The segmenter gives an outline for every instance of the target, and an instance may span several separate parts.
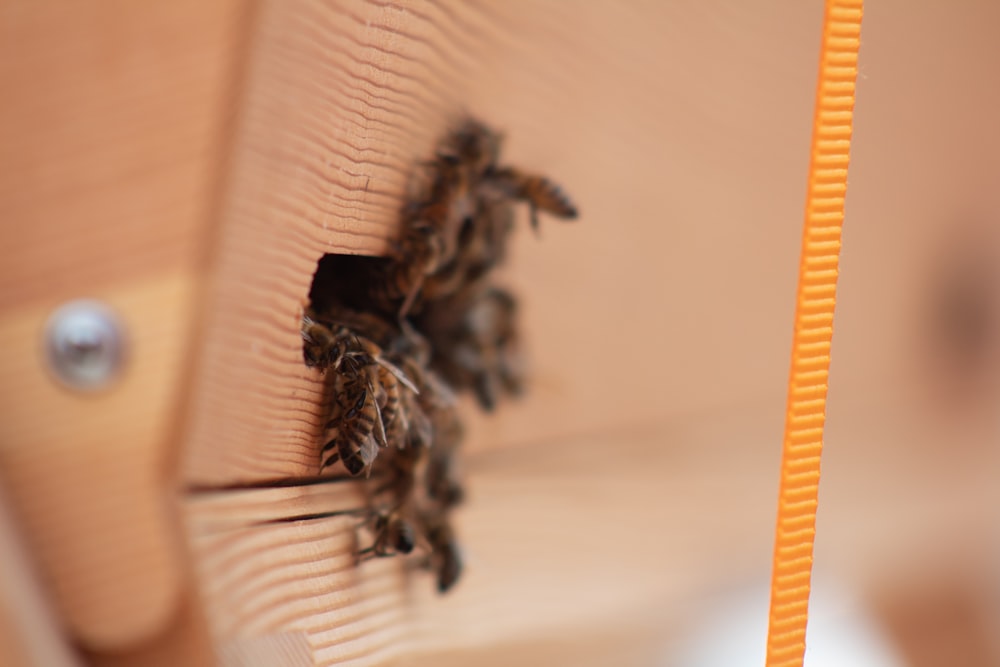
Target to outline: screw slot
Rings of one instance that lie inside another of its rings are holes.
[[[124,343],[121,324],[114,313],[103,303],[92,300],[77,300],[60,306],[50,317],[45,332],[46,356],[50,369],[60,382],[70,388],[83,391],[100,390],[110,384],[118,375],[124,360]]]

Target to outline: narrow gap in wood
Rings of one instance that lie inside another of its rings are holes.
[[[210,494],[219,492],[296,487],[304,487],[325,484],[332,484],[348,482],[357,482],[357,479],[346,475],[328,476],[298,477],[282,478],[242,483],[236,483],[225,485],[190,485],[185,489],[188,495]]]
[[[295,515],[254,522],[247,524],[249,526],[259,526],[303,521],[318,520],[336,517],[364,516],[370,513],[370,509],[362,507],[355,509],[324,512]]]

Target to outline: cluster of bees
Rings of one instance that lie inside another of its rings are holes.
[[[388,257],[327,256],[323,279],[316,278],[302,325],[305,364],[326,373],[331,396],[319,469],[339,463],[352,476],[370,478],[370,504],[364,522],[373,539],[359,554],[364,558],[424,553],[418,565],[436,574],[438,592],[448,591],[461,575],[462,563],[449,515],[465,496],[455,467],[455,453],[464,436],[456,404],[457,394],[470,391],[485,410],[492,411],[503,396],[521,394],[524,382],[515,297],[492,281],[493,269],[505,259],[518,203],[527,203],[532,227],[537,230],[539,211],[567,220],[578,216],[571,201],[549,179],[500,165],[501,136],[475,120],[464,121],[446,138],[426,168],[426,181],[416,187],[412,202],[403,210],[402,233]]]

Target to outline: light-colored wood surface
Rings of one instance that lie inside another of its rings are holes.
[[[405,184],[401,170],[421,157],[457,104],[508,131],[510,161],[552,174],[578,199],[584,217],[572,226],[545,224],[541,242],[522,232],[508,276],[525,301],[524,321],[535,373],[530,399],[491,418],[472,417],[470,507],[461,515],[462,540],[470,552],[468,577],[454,596],[435,601],[424,578],[412,582],[418,612],[415,643],[432,657],[460,650],[459,660],[545,637],[571,635],[639,614],[657,599],[675,610],[742,572],[767,573],[792,307],[821,4],[754,6],[719,1],[691,8],[675,4],[611,6],[410,4],[404,21],[395,6],[350,3],[349,20],[328,29],[321,15],[335,5],[284,3],[262,13],[258,35],[276,70],[256,63],[229,196],[214,312],[209,320],[185,466],[187,480],[208,485],[312,474],[315,461],[318,385],[299,360],[298,309],[316,259],[325,251],[377,252]],[[834,364],[829,442],[818,553],[850,576],[870,582],[939,535],[960,536],[987,524],[983,477],[963,490],[963,475],[993,468],[973,454],[991,441],[987,431],[963,435],[929,392],[885,399],[901,387],[925,388],[938,382],[922,348],[928,267],[963,207],[988,215],[988,158],[997,139],[973,112],[959,126],[948,122],[952,98],[969,108],[993,108],[998,90],[978,85],[995,60],[982,15],[887,2],[866,25]],[[320,563],[293,559],[304,548],[278,546],[283,534],[271,527],[242,530],[234,540],[263,550],[256,563],[293,561],[303,574],[254,592],[292,610],[311,587],[332,594],[305,574]],[[321,638],[337,635],[337,615],[320,624],[299,616],[262,617],[260,633],[305,632],[324,652],[320,662],[357,654],[361,636],[333,648]],[[927,99],[927,79],[912,74],[913,60],[932,71],[963,70],[946,97]],[[261,608],[210,588],[214,619],[234,619]],[[964,442],[967,465],[942,478],[944,442]],[[353,230],[359,210],[374,230],[369,240],[343,240],[337,221]],[[287,152],[251,150],[273,137],[280,120]],[[299,44],[280,26],[321,25]],[[682,423],[698,424],[704,437],[668,437]],[[901,476],[912,445],[929,455]],[[196,537],[201,562],[223,548]],[[566,443],[556,463],[535,459],[558,442]],[[903,127],[933,127],[934,138],[922,143]],[[934,51],[921,51],[924,36],[938,29],[941,39]],[[198,536],[202,509],[192,505],[188,526]],[[343,142],[331,128],[362,121]],[[607,575],[609,560],[629,574],[626,582]],[[300,78],[314,82],[293,96],[284,92]],[[753,400],[757,416],[733,417]],[[210,587],[219,570],[207,567],[201,575]],[[387,200],[369,194],[378,184],[387,187]],[[703,446],[716,458],[691,461]],[[233,627],[216,625],[215,632],[231,639]]]
[[[654,422],[740,400],[760,391],[779,397],[784,386],[801,208],[821,4],[769,3],[752,10],[731,2],[632,5],[544,3],[264,2],[259,14],[213,279],[213,294],[191,397],[192,413],[183,466],[186,481],[205,486],[315,473],[319,382],[302,364],[297,324],[317,260],[326,252],[380,252],[396,218],[408,177],[455,115],[466,110],[509,134],[508,161],[553,176],[578,200],[582,220],[566,225],[546,220],[540,242],[521,230],[510,275],[525,301],[525,326],[535,373],[532,398],[478,432],[481,445],[523,443],[631,423]],[[748,168],[759,155],[768,155],[768,168]]]
[[[1000,46],[989,27],[1000,19],[1000,6],[971,0],[957,5],[895,1],[866,3],[845,224],[831,382],[831,401],[863,392],[872,396],[906,387],[927,373],[933,357],[925,346],[929,325],[927,307],[942,276],[938,271],[943,259],[960,263],[966,260],[959,254],[942,259],[969,226],[992,228],[992,232],[973,241],[996,259],[1000,251],[995,235],[999,211],[995,195],[1000,139],[989,110],[1000,106],[1000,87],[990,84],[994,63],[1000,60]]]
[[[5,252],[0,285],[0,396],[5,407],[0,426],[0,475],[47,587],[74,640],[93,651],[121,650],[161,633],[177,612],[185,589],[182,537],[168,503],[173,487],[169,465],[193,323],[200,270],[206,256],[213,190],[219,168],[235,66],[239,63],[240,2],[154,4],[29,2],[15,0],[0,7],[0,89],[6,91],[0,113],[0,243]],[[41,352],[43,325],[54,306],[80,296],[102,299],[118,312],[127,330],[129,362],[122,380],[106,393],[83,396],[64,390],[46,373]]]
[[[37,568],[24,544],[21,532],[15,524],[6,498],[0,492],[0,587],[0,665],[35,667],[77,667],[82,664],[71,647],[60,618],[53,609],[47,592],[41,584]]]
[[[625,429],[512,448],[478,451],[466,457],[470,503],[458,513],[458,528],[468,568],[451,594],[439,599],[427,575],[405,571],[402,560],[366,564],[356,571],[349,566],[352,537],[349,521],[337,518],[271,524],[275,519],[351,508],[357,501],[346,485],[222,492],[189,500],[189,527],[215,636],[234,647],[287,633],[304,632],[319,664],[379,664],[396,655],[405,664],[508,664],[519,655],[551,655],[552,664],[570,664],[576,651],[593,655],[592,665],[619,651],[653,665],[706,614],[706,601],[748,581],[766,580],[770,563],[775,492],[782,421],[780,400],[652,427]],[[949,442],[961,455],[941,449],[932,418],[919,423],[913,401],[899,399],[870,406],[842,403],[831,419],[816,558],[821,569],[870,592],[916,585],[928,573],[967,568],[984,587],[992,586],[986,548],[1000,501],[993,479],[995,432],[953,433]],[[371,601],[396,597],[405,607],[369,618]]]
[[[281,665],[287,667],[311,667],[315,665],[306,632],[294,632],[275,635],[266,635],[243,641],[235,640],[222,646],[220,652],[220,663],[226,667],[269,667],[273,665]]]
[[[417,656],[428,663],[584,659],[625,655],[652,662],[656,637],[676,637],[703,596],[768,568],[821,3],[626,3],[261,0],[252,13],[233,3],[79,7],[11,1],[0,8],[0,85],[15,93],[0,108],[0,244],[14,249],[0,271],[0,474],[54,607],[95,664],[188,663],[172,642],[185,636],[196,654],[209,633],[224,664],[374,664]],[[898,582],[918,582],[947,565],[991,583],[1000,577],[980,555],[996,521],[994,411],[1000,383],[979,383],[958,402],[924,346],[927,289],[954,226],[998,215],[993,194],[1000,140],[990,116],[1000,97],[991,82],[1000,44],[993,34],[1000,8],[973,1],[956,6],[896,0],[867,7],[837,322],[817,561],[873,588],[906,561],[915,563]],[[346,485],[211,492],[206,487],[308,476],[315,473],[319,383],[302,365],[298,315],[317,261],[324,252],[383,253],[414,166],[462,109],[507,132],[509,162],[553,176],[577,200],[583,217],[569,226],[545,220],[540,241],[521,228],[507,276],[520,295],[534,378],[528,399],[486,419],[469,410],[469,505],[458,518],[468,569],[456,593],[437,600],[427,576],[404,572],[394,559],[352,567],[353,520],[294,518],[358,505],[357,487]],[[134,346],[127,374],[110,393],[86,398],[65,393],[48,379],[38,357],[41,326],[53,306],[76,295],[104,298],[123,314]],[[175,535],[174,463],[184,484],[203,488],[181,500],[186,551]],[[589,637],[561,653],[556,638]]]
[[[190,581],[186,580],[174,613],[156,634],[121,650],[109,651],[105,649],[81,651],[87,664],[96,667],[173,667],[180,665],[195,667],[213,667],[219,663],[218,648],[213,645],[201,601]]]
[[[103,290],[104,301],[122,315],[130,340],[142,341],[130,349],[129,368],[111,392],[97,396],[76,394],[60,388],[42,367],[41,327],[49,313],[47,307],[7,311],[0,325],[0,365],[4,372],[19,379],[15,390],[21,406],[3,421],[3,473],[48,582],[73,630],[86,641],[105,646],[149,636],[172,615],[182,585],[179,547],[165,500],[162,437],[170,425],[184,335],[182,319],[161,320],[156,311],[179,313],[190,303],[191,284],[178,273],[149,284],[141,280],[122,290]]]
[[[468,651],[560,636],[606,623],[608,618],[632,618],[648,608],[668,609],[670,605],[719,585],[713,578],[721,571],[732,577],[764,567],[768,560],[776,459],[756,457],[742,444],[780,429],[780,422],[763,424],[750,413],[722,427],[704,422],[680,428],[638,429],[492,453],[483,451],[468,460],[469,505],[460,511],[458,526],[467,569],[455,591],[439,599],[428,574],[410,571],[400,558],[352,565],[357,520],[340,517],[272,523],[275,519],[357,508],[359,500],[347,484],[215,493],[189,499],[189,524],[207,610],[217,640],[224,643],[297,632],[306,632],[317,664],[374,664],[415,652]],[[708,508],[716,510],[710,531],[703,524]],[[744,499],[739,505],[725,505],[731,496]]]
[[[188,499],[188,525],[207,616],[217,643],[227,648],[226,664],[243,664],[235,661],[260,642],[274,651],[301,633],[316,664],[330,664],[355,658],[375,663],[402,652],[412,609],[397,562],[387,558],[356,569],[358,516],[314,516],[361,509],[366,501],[354,482],[299,487],[202,493]]]

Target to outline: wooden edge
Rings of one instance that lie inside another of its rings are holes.
[[[30,557],[19,536],[4,498],[0,497],[0,582],[0,664],[30,667],[75,667],[83,664],[68,643],[62,619],[57,616],[49,598],[50,594],[44,588],[36,573]]]

